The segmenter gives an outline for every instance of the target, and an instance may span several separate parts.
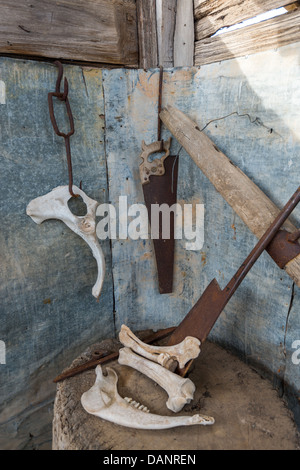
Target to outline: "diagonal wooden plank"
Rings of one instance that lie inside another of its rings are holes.
[[[280,47],[300,40],[300,30],[299,26],[300,14],[300,9],[275,18],[238,30],[198,41],[195,44],[195,65],[202,65],[248,55],[274,48]]]
[[[227,156],[223,154],[205,133],[201,132],[197,124],[181,111],[169,105],[162,111],[160,115],[163,122],[189,154],[197,165],[203,172],[207,178],[211,181],[217,190],[229,204],[256,236],[260,238],[268,228],[280,211],[275,205],[254,182],[249,179],[240,169],[231,162]],[[297,284],[300,288],[300,254],[295,259],[289,262],[285,267],[286,271]],[[296,230],[295,226],[288,221],[285,226],[288,230],[292,232]]]
[[[221,28],[231,26],[258,15],[283,6],[289,3],[288,0],[272,0],[258,1],[248,0],[194,0],[194,9],[196,36],[197,41],[212,35]]]

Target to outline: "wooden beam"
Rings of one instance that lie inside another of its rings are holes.
[[[157,40],[156,17],[156,0],[137,0],[137,15],[138,33],[139,55],[139,67],[144,69],[155,68],[158,64],[158,49]]]
[[[174,37],[176,16],[177,0],[156,0],[157,31],[158,45],[158,65],[166,67],[173,67],[174,63]]]
[[[194,3],[195,27],[196,31],[196,40],[200,40],[212,35],[221,28],[231,26],[270,10],[278,8],[290,2],[287,0],[266,0],[257,2],[252,0],[195,0]]]
[[[160,114],[162,121],[178,141],[185,149],[197,165],[218,191],[254,234],[257,238],[261,238],[280,211],[267,196],[236,166],[224,155],[204,133],[200,131],[198,125],[182,112],[171,106],[167,106]],[[288,263],[284,268],[287,273],[300,288],[300,254],[298,257]],[[297,229],[293,224],[287,221],[284,226],[288,231],[292,232]],[[283,205],[287,202],[283,200]]]
[[[13,2],[9,0],[1,0],[0,5],[0,52],[10,54],[44,57],[113,64],[138,67],[137,25],[135,0],[84,0],[62,0],[58,2],[54,0],[17,0]]]
[[[194,23],[193,0],[180,0],[177,4],[176,24],[175,28],[174,41],[174,67],[187,66],[193,66],[194,60]]]
[[[195,43],[195,65],[202,65],[256,53],[266,50],[279,47],[295,42],[300,41],[300,30],[299,26],[300,16],[300,9],[278,17],[238,30],[226,33],[210,38],[204,39]]]

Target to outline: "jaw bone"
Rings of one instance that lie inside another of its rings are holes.
[[[65,223],[69,228],[83,239],[91,248],[93,255],[97,262],[98,270],[97,280],[92,290],[93,297],[99,298],[101,291],[105,274],[105,259],[103,253],[96,236],[96,225],[95,220],[96,210],[99,203],[90,198],[81,190],[77,187],[73,185],[73,190],[75,194],[79,194],[82,198],[87,207],[87,214],[84,216],[77,216],[72,213],[68,206],[68,201],[71,197],[68,186],[59,186],[46,195],[36,198],[29,203],[25,212],[39,225],[44,221],[50,219],[58,219]]]
[[[124,325],[122,325],[119,335],[120,343],[146,358],[158,363],[167,369],[171,369],[174,364],[174,360],[178,362],[180,368],[184,368],[185,365],[189,360],[197,358],[200,352],[200,341],[196,338],[189,336],[184,339],[181,343],[173,346],[152,346],[145,343],[138,339],[128,327]]]
[[[117,393],[117,384],[118,378],[116,372],[112,369],[107,367],[107,376],[105,377],[102,372],[101,366],[98,365],[96,369],[96,380],[94,385],[86,392],[81,396],[81,402],[84,409],[89,413],[96,416],[119,425],[139,429],[166,429],[179,426],[193,425],[197,424],[204,425],[209,425],[214,423],[214,419],[210,417],[200,415],[171,417],[152,414],[144,407],[128,398],[124,399]]]
[[[166,403],[167,407],[174,412],[178,412],[183,408],[185,404],[190,403],[193,398],[195,390],[195,386],[189,378],[183,378],[158,364],[148,360],[134,353],[128,348],[123,348],[119,350],[119,356],[118,361],[121,365],[125,365],[131,367],[145,375],[154,381],[166,391],[169,397]]]

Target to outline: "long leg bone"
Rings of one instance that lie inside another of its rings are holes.
[[[136,337],[130,329],[126,326],[122,325],[119,335],[120,342],[125,346],[130,348],[137,353],[153,361],[158,363],[168,369],[169,369],[173,366],[174,360],[178,362],[180,368],[184,368],[185,365],[189,360],[197,358],[200,352],[200,341],[196,338],[189,336],[184,339],[181,343],[173,346],[152,346],[144,343]]]
[[[97,262],[98,270],[97,280],[92,290],[93,297],[99,298],[101,291],[105,274],[105,259],[103,253],[96,236],[96,225],[95,221],[96,209],[99,204],[98,202],[90,198],[81,190],[77,187],[73,185],[73,190],[75,194],[79,194],[82,198],[87,207],[87,214],[84,216],[77,216],[72,213],[68,206],[68,201],[71,197],[68,186],[61,186],[54,189],[49,193],[33,200],[27,206],[26,212],[38,225],[44,221],[50,219],[57,219],[63,222],[73,231],[83,239],[90,247]]]
[[[181,410],[185,404],[190,403],[193,398],[195,390],[195,386],[191,380],[187,378],[183,378],[176,374],[164,368],[160,365],[144,358],[134,353],[128,348],[123,348],[119,350],[119,354],[118,363],[131,367],[142,373],[154,381],[166,391],[169,397],[166,403],[167,407],[173,412],[177,412]]]
[[[118,394],[117,387],[118,378],[116,372],[112,369],[107,367],[107,376],[103,376],[101,366],[97,366],[96,371],[96,380],[94,385],[86,392],[81,396],[81,402],[84,409],[89,413],[116,424],[132,428],[143,429],[165,429],[174,427],[199,424],[204,425],[209,425],[215,423],[212,417],[198,415],[173,417],[157,415],[142,409],[142,405],[136,403],[132,406],[132,400],[129,398],[124,399]]]

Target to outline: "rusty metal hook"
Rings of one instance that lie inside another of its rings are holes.
[[[65,138],[65,139],[69,137],[74,134],[75,130],[73,117],[70,105],[68,98],[62,99],[60,100],[65,102],[65,104],[70,125],[70,130],[67,134],[59,130],[54,113],[53,102],[53,98],[54,96],[58,98],[60,98],[58,97],[56,92],[51,92],[49,93],[48,94],[48,100],[50,119],[55,132],[58,136],[61,136]]]
[[[54,63],[58,68],[58,75],[56,83],[56,87],[55,96],[61,100],[61,101],[65,101],[67,99],[68,95],[68,82],[66,76],[64,79],[64,92],[62,93],[60,89],[61,87],[61,82],[63,75],[63,67],[60,61],[55,61]]]
[[[64,92],[62,93],[60,89],[63,73],[63,66],[59,61],[55,61],[55,64],[58,68],[58,75],[56,83],[56,88],[55,92],[48,93],[48,102],[50,118],[53,128],[56,134],[64,138],[65,142],[66,151],[68,168],[69,182],[69,192],[72,197],[78,197],[79,195],[74,194],[73,189],[73,184],[72,163],[71,158],[70,137],[74,134],[75,130],[74,125],[74,121],[70,104],[68,98],[68,82],[66,78],[64,80]],[[57,98],[61,101],[65,102],[66,109],[67,113],[69,119],[70,129],[68,133],[61,132],[58,127],[54,112],[53,101],[53,97]]]

